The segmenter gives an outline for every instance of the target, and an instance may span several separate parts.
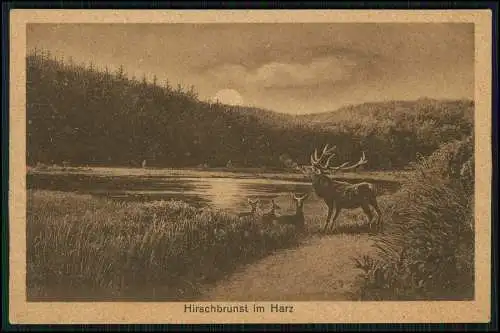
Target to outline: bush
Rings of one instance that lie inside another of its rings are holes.
[[[473,189],[473,177],[463,180],[459,173],[452,172],[453,168],[460,170],[460,164],[464,165],[473,160],[470,147],[471,141],[465,140],[461,142],[453,142],[443,146],[431,156],[419,162],[417,175],[407,180],[386,215],[386,232],[376,239],[375,246],[377,250],[373,257],[356,258],[357,267],[364,271],[361,298],[378,300],[383,299],[411,300],[420,299],[472,299],[474,294],[474,232],[473,191],[464,191],[464,185]]]
[[[218,210],[198,209],[179,201],[144,203],[120,202],[72,194],[54,194],[50,192],[30,191],[28,199],[27,250],[27,277],[29,298],[48,298],[61,299],[84,298],[162,298],[181,299],[195,295],[202,284],[212,282],[230,272],[238,266],[256,259],[278,248],[292,246],[298,243],[299,237],[292,227],[263,226],[251,219],[241,219]]]

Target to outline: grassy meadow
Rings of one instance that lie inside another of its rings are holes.
[[[84,300],[100,299],[181,300],[196,296],[199,285],[209,283],[229,273],[237,266],[259,258],[276,249],[298,245],[300,237],[291,226],[268,226],[260,224],[253,218],[241,219],[221,211],[195,208],[179,201],[166,201],[145,203],[112,201],[87,195],[37,190],[29,190],[28,195],[27,246],[27,288],[29,300],[65,299]]]

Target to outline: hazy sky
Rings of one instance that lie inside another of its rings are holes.
[[[225,94],[228,98],[246,104],[294,114],[312,113],[333,110],[345,104],[392,99],[416,99],[421,97],[442,98],[474,98],[474,33],[472,24],[427,23],[363,24],[344,23],[264,24],[28,24],[27,38],[28,48],[43,48],[58,56],[72,57],[75,62],[92,62],[98,66],[108,65],[111,69],[122,64],[130,77],[156,74],[160,82],[167,79],[175,86],[178,82],[184,86],[194,85],[201,99],[210,99],[223,89],[233,89],[239,93]]]

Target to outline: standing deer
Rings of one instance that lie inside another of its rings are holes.
[[[271,201],[271,207],[270,211],[262,215],[262,222],[266,223],[270,223],[274,221],[278,217],[276,214],[276,210],[280,209],[280,208],[275,202],[273,198]]]
[[[373,215],[370,209],[370,205],[374,208],[377,214],[377,225],[381,232],[383,228],[382,215],[377,203],[375,189],[374,185],[368,182],[362,182],[353,184],[332,179],[327,175],[327,171],[351,170],[367,163],[364,152],[358,162],[348,167],[349,162],[344,163],[336,167],[329,166],[329,163],[334,154],[335,147],[330,148],[327,143],[322,152],[321,156],[318,157],[317,148],[310,157],[312,172],[312,185],[315,192],[320,198],[322,198],[328,207],[328,213],[323,232],[327,230],[334,208],[335,213],[331,222],[334,227],[334,231],[337,227],[337,219],[342,209],[355,209],[361,207],[368,218],[371,230],[373,219]]]
[[[245,217],[252,216],[256,215],[257,209],[257,207],[259,202],[258,198],[257,200],[247,199],[248,202],[251,207],[251,211],[247,212],[242,212],[238,214],[238,217]]]
[[[297,196],[294,192],[293,196],[292,196],[295,202],[296,210],[295,214],[289,215],[282,215],[277,218],[276,221],[279,224],[291,224],[297,227],[298,229],[303,230],[305,226],[304,220],[303,205],[304,201],[308,196],[308,192],[301,196]]]

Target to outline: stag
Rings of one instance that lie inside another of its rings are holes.
[[[251,211],[247,212],[242,212],[238,214],[238,217],[244,217],[253,216],[255,215],[257,211],[257,207],[259,202],[259,200],[255,200],[247,199],[248,202],[251,207]]]
[[[308,193],[306,193],[301,196],[297,196],[297,194],[293,193],[292,198],[294,199],[295,203],[296,210],[295,214],[289,215],[282,215],[277,218],[276,221],[279,224],[289,224],[293,225],[299,229],[303,230],[305,225],[304,222],[303,204],[305,200],[308,196]]]
[[[334,155],[335,146],[330,148],[328,144],[326,144],[319,158],[317,149],[311,154],[310,159],[312,170],[312,186],[317,196],[324,200],[328,208],[328,213],[323,230],[325,233],[330,223],[333,224],[333,229],[337,229],[337,219],[340,213],[344,209],[355,209],[361,207],[368,218],[371,230],[373,221],[373,215],[369,207],[373,207],[377,215],[377,226],[382,232],[382,215],[377,202],[374,184],[367,182],[361,182],[353,184],[346,182],[335,180],[328,176],[329,171],[335,172],[338,171],[352,170],[367,163],[364,152],[358,162],[350,166],[348,161],[339,166],[334,167],[329,165],[331,159]]]

